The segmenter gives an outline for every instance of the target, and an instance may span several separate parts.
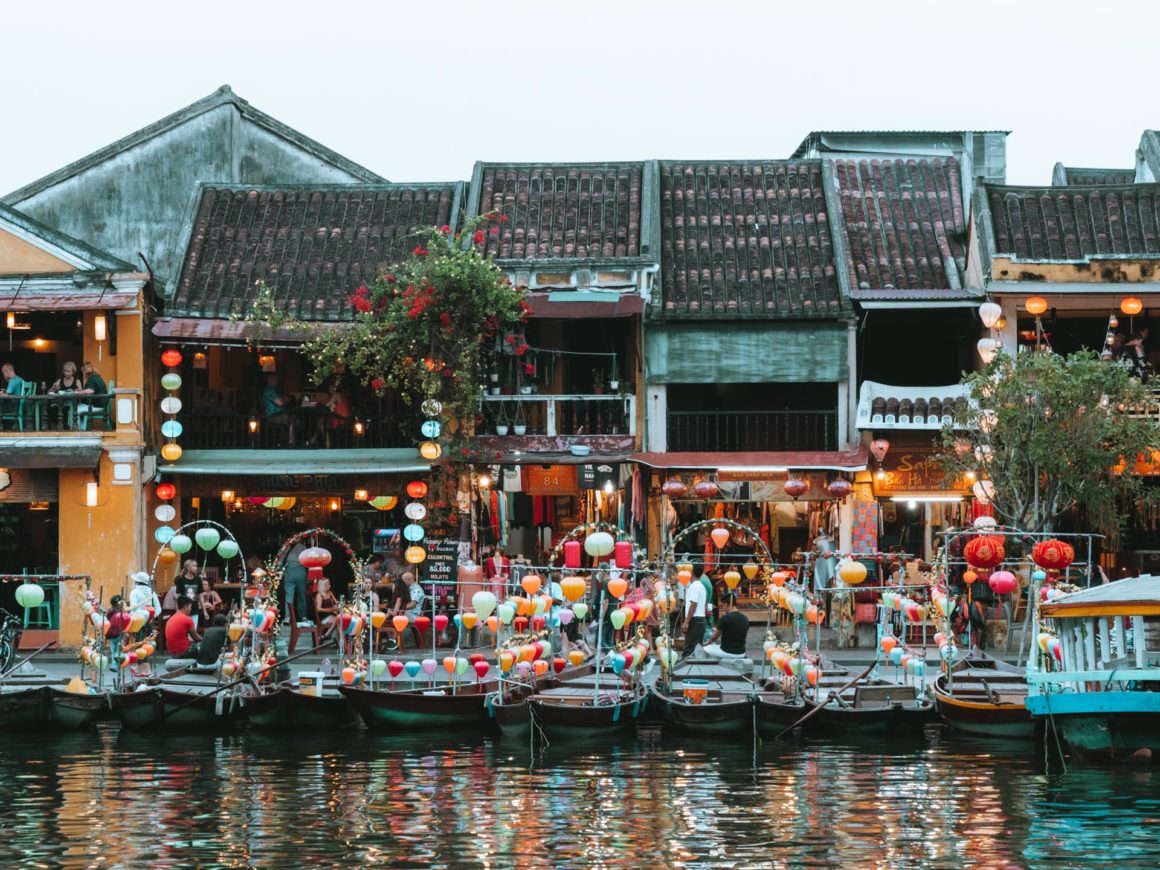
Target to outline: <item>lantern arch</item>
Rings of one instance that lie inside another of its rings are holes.
[[[677,533],[658,559],[658,567],[663,574],[665,568],[671,568],[675,563],[675,557],[679,543],[692,533],[704,528],[724,528],[743,533],[747,540],[754,543],[760,572],[764,577],[771,572],[774,561],[766,543],[748,526],[734,520],[725,518],[711,518],[692,523]]]
[[[573,529],[560,539],[549,554],[546,561],[549,568],[562,568],[567,567],[555,564],[564,556],[566,545],[571,542],[583,545],[583,540],[593,533],[601,533],[608,534],[613,539],[614,545],[628,543],[632,549],[633,563],[643,567],[647,559],[646,551],[634,542],[627,532],[612,523],[599,521],[580,525]]]
[[[273,565],[277,583],[271,585],[279,588],[285,560],[292,548],[301,542],[313,543],[318,537],[325,537],[338,546],[352,571],[352,593],[359,598],[364,597],[366,592],[366,580],[363,570],[364,566],[349,543],[332,530],[321,528],[311,528],[292,535],[284,541],[281,547],[268,565]]]
[[[163,554],[167,552],[174,554],[179,558],[197,548],[207,555],[211,549],[224,560],[227,567],[232,559],[238,559],[242,565],[246,564],[240,544],[231,530],[220,523],[207,519],[199,519],[190,521],[178,527],[168,539],[162,543],[154,557],[149,573],[152,585],[156,588],[156,574],[158,565],[162,563]],[[171,547],[171,542],[183,538],[191,545],[180,550]],[[186,534],[189,530],[193,532],[192,538]],[[213,535],[217,536],[215,541]]]

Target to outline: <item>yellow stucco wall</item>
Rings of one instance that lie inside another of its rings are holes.
[[[56,274],[75,271],[74,267],[68,263],[5,230],[0,229],[0,270],[5,274]]]
[[[1015,262],[1006,257],[995,257],[992,261],[991,278],[997,281],[1038,281],[1048,283],[1118,284],[1123,283],[1154,283],[1160,289],[1160,270],[1154,260],[1108,260],[1094,259],[1085,263],[1033,263]]]

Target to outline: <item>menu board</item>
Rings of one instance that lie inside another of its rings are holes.
[[[426,540],[427,557],[420,567],[421,579],[435,585],[455,584],[457,576],[457,566],[459,547],[459,539],[455,537],[431,537]]]

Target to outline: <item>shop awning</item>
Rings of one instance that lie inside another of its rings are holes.
[[[0,436],[0,467],[17,468],[94,468],[98,462],[102,448],[100,432],[88,436],[18,435],[14,437]]]
[[[275,344],[301,344],[320,332],[337,328],[347,324],[335,323],[310,323],[306,329],[296,330],[282,327],[272,331],[264,325],[241,320],[235,321],[218,319],[183,317],[170,317],[158,320],[152,327],[152,335],[178,343],[202,344],[224,342],[232,343],[259,342],[266,345]]]
[[[186,450],[179,462],[158,466],[159,473],[181,475],[214,475],[279,476],[360,475],[428,472],[430,464],[420,458],[417,450],[409,448],[395,449],[274,450]]]
[[[669,469],[712,469],[740,472],[748,471],[763,472],[786,470],[812,470],[859,471],[867,469],[868,449],[864,444],[855,449],[848,451],[734,452],[646,452],[633,454],[630,458],[634,461],[656,468]]]

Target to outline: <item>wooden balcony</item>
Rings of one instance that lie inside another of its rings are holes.
[[[586,447],[594,458],[630,452],[637,448],[637,408],[635,395],[556,395],[533,394],[529,395],[484,396],[484,422],[476,440],[478,447],[487,453],[540,455],[569,453],[573,448]]]
[[[669,411],[667,419],[667,449],[673,452],[695,451],[708,452],[838,450],[838,411],[798,410],[778,410],[774,411]]]

